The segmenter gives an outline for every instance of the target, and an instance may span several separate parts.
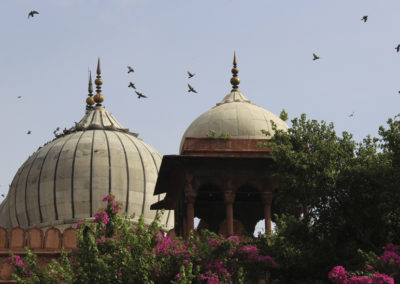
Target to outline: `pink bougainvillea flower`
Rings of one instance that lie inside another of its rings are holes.
[[[102,200],[103,202],[107,201],[110,197],[110,196],[108,193]]]
[[[239,237],[237,236],[231,236],[227,238],[228,240],[236,244],[239,244],[240,242]]]
[[[343,266],[336,266],[328,273],[328,277],[332,283],[342,283],[347,279],[348,275],[348,273]]]
[[[398,251],[399,248],[395,245],[392,243],[390,243],[383,247],[384,250],[387,250],[395,252]]]
[[[79,221],[77,224],[76,228],[79,229],[81,228],[82,224],[84,224],[84,221]]]
[[[100,212],[96,212],[94,216],[95,218],[95,222],[100,223],[102,223],[106,225],[109,221],[109,217],[107,213],[103,211],[98,211]]]
[[[390,266],[396,266],[400,265],[400,256],[395,252],[390,250],[386,250],[383,255],[378,258],[384,263]]]

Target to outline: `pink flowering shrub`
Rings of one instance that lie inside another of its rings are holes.
[[[121,212],[122,208],[113,195],[109,194],[102,200],[108,204],[95,214],[93,222],[79,222],[77,226],[78,248],[70,253],[63,253],[60,262],[54,261],[48,266],[42,269],[36,265],[36,256],[27,250],[28,254],[23,260],[18,256],[11,255],[8,262],[16,268],[15,279],[20,282],[45,283],[209,283],[257,283],[268,280],[269,271],[277,266],[273,259],[266,255],[262,255],[256,247],[245,242],[241,242],[237,236],[232,236],[226,239],[206,231],[199,237],[191,236],[188,242],[181,239],[172,239],[164,234],[158,225],[159,215],[151,225],[146,227],[142,217],[134,226],[125,215]]]
[[[400,263],[399,248],[395,245],[391,243],[384,247],[383,248],[383,255],[378,257],[375,253],[366,254],[360,251],[360,252],[366,260],[365,269],[363,272],[349,273],[341,266],[336,266],[329,272],[328,277],[332,283],[355,284],[355,283],[388,284],[394,284],[395,280],[400,282]]]

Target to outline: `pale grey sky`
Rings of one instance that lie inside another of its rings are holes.
[[[205,0],[199,1],[183,0],[1,0],[2,14],[0,18],[0,91],[2,106],[0,117],[2,123],[0,175],[0,193],[6,194],[14,174],[23,163],[37,148],[53,138],[52,132],[57,126],[69,128],[83,116],[87,89],[87,67],[95,71],[97,56],[101,56],[102,66],[104,105],[123,125],[140,134],[141,138],[163,154],[176,154],[184,131],[194,119],[217,103],[229,92],[233,51],[237,52],[241,81],[240,90],[253,102],[277,114],[284,108],[291,119],[305,112],[309,117],[334,123],[338,132],[347,130],[360,140],[368,134],[376,135],[378,127],[400,112],[400,70],[400,54],[394,50],[400,42],[400,1],[396,0],[301,0]],[[134,81],[138,90],[150,98],[139,101],[128,86],[129,81]],[[199,94],[187,93],[187,70],[197,74],[189,81]],[[40,14],[27,20],[29,10],[37,10]],[[127,64],[135,68],[135,73],[127,74]],[[312,53],[318,54],[321,59],[313,62]],[[365,15],[370,16],[365,24],[360,19]],[[354,117],[347,116],[354,111]]]

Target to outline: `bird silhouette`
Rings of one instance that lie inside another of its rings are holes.
[[[135,91],[138,96],[138,99],[143,98],[147,98],[147,96],[146,96],[141,93],[137,91]]]
[[[320,57],[314,53],[313,54],[313,59],[314,61],[320,59]]]
[[[60,130],[60,127],[57,127],[53,132],[54,135],[57,136],[56,132]]]
[[[136,89],[135,85],[133,84],[135,83],[130,82],[129,83],[128,87],[130,87],[134,89]]]
[[[353,111],[350,115],[349,113],[349,117],[354,117],[354,113]]]
[[[128,72],[128,74],[132,72],[134,72],[134,70],[131,66],[127,66],[128,70],[127,74]]]
[[[3,197],[5,197],[5,195],[3,194],[0,195]]]
[[[398,53],[400,50],[400,44],[398,44],[395,48],[395,49]]]
[[[195,76],[196,74],[193,73],[193,74],[188,71],[187,72],[187,73],[189,77],[188,76],[189,79]]]
[[[368,15],[366,15],[362,17],[361,21],[364,21],[364,23],[367,22],[368,18]]]
[[[28,135],[32,133],[31,132],[29,129],[27,132]]]
[[[18,99],[22,98],[22,96],[17,96]]]
[[[188,88],[189,88],[188,92],[198,93],[197,92],[190,84],[189,85],[188,83]]]
[[[34,10],[33,10],[29,12],[28,15],[28,20],[30,17],[34,17],[35,14],[39,14],[40,13]]]

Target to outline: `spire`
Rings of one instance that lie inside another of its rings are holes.
[[[231,71],[233,75],[230,81],[230,82],[232,85],[232,91],[237,91],[238,89],[238,85],[240,84],[240,80],[238,76],[236,75],[239,73],[239,69],[237,67],[237,61],[236,54],[234,51],[233,67]]]
[[[87,105],[86,108],[87,110],[91,109],[95,102],[93,98],[93,86],[92,82],[91,71],[89,71],[89,75],[88,90],[88,98],[86,100]]]
[[[102,107],[101,103],[104,101],[104,97],[101,93],[101,85],[103,84],[103,80],[101,78],[100,58],[98,58],[97,70],[97,74],[95,82],[96,86],[96,94],[94,97],[94,101],[96,102],[96,106]]]

